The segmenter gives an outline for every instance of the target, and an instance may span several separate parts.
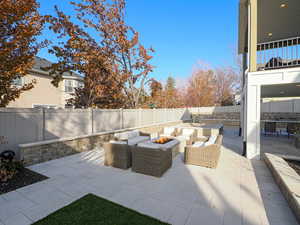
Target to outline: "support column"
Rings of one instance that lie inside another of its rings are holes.
[[[260,159],[260,125],[261,109],[261,105],[260,101],[261,97],[261,86],[259,85],[255,85],[247,84],[246,103],[247,118],[246,129],[247,140],[246,145],[247,152],[246,153],[246,157],[250,159]]]
[[[253,72],[257,71],[257,25],[257,0],[251,0],[249,1],[248,12],[248,42],[249,62],[249,72]]]
[[[243,53],[242,62],[243,68],[242,83],[241,104],[240,123],[242,125],[240,125],[242,129],[241,130],[241,134],[243,142],[243,151],[242,155],[245,156],[246,156],[246,117],[247,119],[246,108],[247,104],[246,103],[246,89],[247,71],[248,66],[247,57],[247,53]]]

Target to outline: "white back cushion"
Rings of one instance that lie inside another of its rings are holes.
[[[209,140],[205,143],[205,147],[206,146],[210,145],[215,144],[217,137],[218,136],[210,136]]]
[[[182,130],[182,135],[185,136],[189,136],[193,134],[194,133],[194,129],[186,129],[186,128]]]
[[[114,136],[120,140],[127,140],[131,138],[133,138],[139,136],[139,131],[127,131],[129,132],[116,133]]]
[[[194,147],[200,147],[204,145],[204,142],[196,142],[191,146]]]
[[[129,138],[134,138],[139,136],[139,131],[135,130],[134,131],[130,131],[129,134]]]
[[[164,130],[164,134],[167,135],[171,135],[175,130],[175,128],[173,127],[165,127]]]

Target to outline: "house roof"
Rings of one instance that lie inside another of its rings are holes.
[[[298,37],[300,36],[300,28],[299,24],[300,18],[300,0],[257,0],[258,8],[258,43],[262,43],[274,41],[291,38]],[[250,0],[240,0],[239,7],[239,53],[245,53],[247,48],[248,42],[248,7],[247,7]]]
[[[33,66],[32,71],[45,75],[49,75],[49,74],[44,68],[52,65],[52,62],[44,58],[39,57],[35,57],[34,65]],[[83,77],[77,73],[71,71],[69,72],[64,72],[63,74],[63,78],[84,79],[83,78]]]

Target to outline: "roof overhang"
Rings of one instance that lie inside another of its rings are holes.
[[[300,0],[257,0],[258,8],[258,31],[258,43],[262,43],[284,39],[292,38],[300,36],[300,28],[299,24],[300,20]],[[250,0],[240,0],[239,7],[239,53],[243,53],[247,51],[248,39],[248,5]]]

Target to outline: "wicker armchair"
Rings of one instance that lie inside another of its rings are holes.
[[[126,169],[130,168],[132,164],[131,153],[131,149],[129,145],[124,141],[116,141],[114,142],[107,142],[103,144],[103,147],[105,151],[105,154],[104,165],[109,166],[110,166],[122,169]]]
[[[127,132],[119,133],[114,136],[114,140],[104,143],[103,147],[105,151],[105,158],[104,163],[106,166],[110,166],[122,169],[127,169],[131,167],[132,163],[132,157],[131,155],[132,149],[135,145],[139,143],[150,139],[150,134],[146,134],[138,131],[133,131],[131,132]]]
[[[201,166],[211,168],[216,168],[218,163],[221,151],[220,148],[221,148],[223,136],[219,135],[216,140],[215,144],[213,144],[206,146],[199,147],[187,146],[185,149],[184,156],[184,160],[185,164],[188,164]]]

